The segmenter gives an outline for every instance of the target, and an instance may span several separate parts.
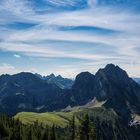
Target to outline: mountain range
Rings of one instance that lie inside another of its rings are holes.
[[[53,75],[54,74],[44,77],[37,74],[28,73],[24,72],[13,75],[0,75],[0,112],[10,115],[18,114],[14,118],[18,118],[22,121],[31,123],[35,119],[46,121],[51,120],[54,124],[55,117],[59,116],[60,120],[64,120],[64,126],[67,125],[69,116],[74,115],[77,117],[84,113],[88,113],[95,123],[97,128],[97,135],[100,137],[97,139],[104,139],[108,140],[108,136],[109,138],[116,137],[116,139],[122,139],[126,140],[139,139],[140,129],[140,85],[131,78],[130,78],[126,72],[118,66],[109,63],[106,67],[98,70],[95,75],[88,72],[83,72],[77,75],[74,82],[68,79]],[[65,79],[71,86],[61,86],[65,85]],[[59,80],[63,81],[60,87]],[[47,114],[43,114],[40,112],[48,112]],[[29,112],[37,112],[37,114],[31,113]],[[48,118],[45,116],[50,116],[53,118]],[[43,119],[40,118],[43,117]]]
[[[4,75],[0,76],[0,111],[4,113],[10,114],[14,114],[18,112],[25,111],[43,112],[48,111],[54,111],[64,109],[68,107],[80,106],[88,103],[95,99],[99,102],[104,102],[103,106],[106,108],[112,108],[116,113],[120,115],[120,118],[128,118],[125,120],[129,120],[132,116],[134,114],[140,115],[140,86],[132,79],[128,76],[126,72],[119,67],[112,64],[108,64],[105,68],[99,69],[95,75],[88,72],[83,72],[77,75],[74,83],[66,78],[66,81],[70,81],[72,87],[67,89],[63,88],[59,88],[62,87],[54,82],[54,79],[62,79],[63,83],[65,79],[60,76],[55,77],[53,74],[49,76],[41,78],[37,74],[27,73],[23,72],[18,74],[12,75]]]
[[[74,82],[74,80],[66,78],[63,78],[61,75],[55,76],[53,73],[47,76],[43,76],[39,74],[36,73],[35,75],[39,77],[39,78],[48,82],[49,83],[55,84],[59,87],[63,89],[67,89],[71,88]]]

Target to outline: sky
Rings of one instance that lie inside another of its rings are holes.
[[[87,71],[94,73],[100,68],[104,67],[107,63],[112,63],[119,66],[128,72],[131,77],[140,77],[140,0],[0,0],[0,74],[6,74],[4,73],[13,74],[24,71],[42,74],[42,75],[46,75],[53,73],[57,75],[60,74],[63,76],[72,78],[80,72]]]

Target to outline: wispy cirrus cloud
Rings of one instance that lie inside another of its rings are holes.
[[[0,74],[7,74],[8,73],[13,74],[18,72],[20,71],[16,70],[16,68],[12,65],[4,63],[4,65],[3,63],[0,67]]]
[[[2,0],[0,3],[1,4],[0,9],[0,22],[0,50],[15,54],[21,54],[25,57],[31,57],[33,61],[37,58],[43,66],[45,60],[46,62],[51,63],[48,58],[52,59],[52,63],[62,64],[63,69],[63,73],[68,71],[69,67],[73,72],[71,73],[79,72],[86,69],[85,67],[94,71],[98,67],[91,67],[95,65],[99,67],[111,62],[120,65],[124,68],[133,67],[130,71],[128,70],[131,75],[138,75],[140,68],[140,62],[139,49],[135,49],[140,47],[139,34],[140,36],[139,30],[140,14],[138,10],[130,7],[126,7],[122,10],[121,6],[124,6],[119,4],[117,8],[109,4],[103,5],[101,2],[101,7],[98,0],[81,0],[77,1],[71,0],[62,0],[58,1],[54,0],[40,0],[40,3],[36,1],[32,0],[31,1],[25,0],[17,1],[19,0],[8,0],[6,1]],[[54,57],[60,60],[58,62],[54,61]],[[75,71],[75,63],[79,66]],[[58,71],[58,65],[55,70]],[[134,3],[131,7],[135,7]],[[76,60],[73,63],[72,59]],[[64,61],[68,59],[71,61]],[[23,61],[21,57],[20,61]],[[83,62],[81,66],[81,61]],[[44,59],[42,62],[41,59]]]
[[[72,6],[78,3],[75,2],[77,1],[69,0],[58,0],[60,1],[56,0],[47,0],[45,1],[56,6],[68,6],[66,5]]]

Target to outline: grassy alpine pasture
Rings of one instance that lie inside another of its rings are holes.
[[[108,119],[112,121],[112,118],[115,118],[114,116],[116,116],[112,110],[107,111],[104,107],[101,106],[106,102],[100,102],[100,103],[95,99],[85,105],[81,106],[71,107],[73,108],[67,108],[62,111],[58,112],[48,112],[42,113],[24,112],[19,113],[13,118],[18,119],[24,124],[32,124],[36,121],[45,125],[53,126],[52,125],[54,124],[59,127],[64,128],[68,125],[70,120],[71,120],[73,115],[75,116],[75,121],[78,126],[79,122],[79,116],[89,113],[90,117],[100,117],[101,120],[108,120]],[[113,114],[113,117],[112,116]],[[110,116],[112,117],[109,117]]]
[[[38,122],[43,124],[46,125],[52,126],[54,124],[58,126],[63,128],[67,126],[72,117],[74,113],[75,112],[50,112],[40,113],[26,112],[23,112],[19,113],[13,118],[18,119],[21,121],[22,121],[23,124],[31,124],[35,122],[35,121],[39,121]],[[78,123],[78,119],[76,117],[76,123]]]
[[[32,124],[36,121],[43,124],[43,125],[47,125],[52,126],[53,124],[62,128],[64,128],[68,125],[70,120],[71,120],[74,115],[75,117],[75,121],[77,126],[79,123],[79,116],[81,116],[88,113],[91,118],[93,117],[95,118],[99,117],[101,121],[110,121],[114,124],[118,116],[117,115],[112,109],[108,109],[108,110],[103,107],[99,107],[87,108],[83,107],[85,108],[73,108],[69,111],[53,112],[38,113],[28,112],[23,112],[19,113],[13,118],[18,119],[24,124]]]

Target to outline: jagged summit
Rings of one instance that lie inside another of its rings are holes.
[[[56,77],[55,74],[52,73],[49,75],[45,77],[52,78]]]
[[[129,77],[126,71],[125,71],[118,66],[117,66],[113,64],[107,64],[105,68],[101,69],[98,70],[95,76],[97,77],[95,78],[100,78],[100,80],[103,80],[103,78],[106,82],[106,80],[110,80],[110,81],[120,84],[120,82],[123,86],[125,83],[125,85],[129,84],[130,81],[132,81]]]
[[[69,88],[67,89],[71,88],[74,82],[73,80],[66,78],[64,78],[60,75],[56,76],[55,74],[51,73],[50,75],[44,76],[43,76],[39,74],[35,74],[36,76],[45,81],[48,83],[50,83],[54,84],[63,89],[66,89]]]
[[[100,69],[98,70],[96,74],[101,73],[106,73],[104,74],[115,76],[113,75],[119,76],[123,76],[128,77],[128,74],[125,72],[127,71],[125,71],[118,66],[113,64],[108,64],[104,67],[106,68]]]

